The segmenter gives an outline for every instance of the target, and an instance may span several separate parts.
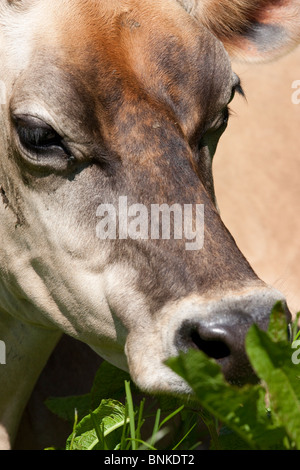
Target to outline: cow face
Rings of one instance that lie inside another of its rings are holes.
[[[212,177],[212,159],[219,139],[227,124],[229,103],[241,88],[222,42],[207,27],[187,13],[179,3],[170,0],[146,2],[130,1],[49,2],[28,0],[23,2],[1,2],[1,80],[5,84],[7,99],[1,110],[1,236],[5,243],[1,250],[1,288],[3,309],[24,323],[59,329],[87,343],[103,357],[129,371],[140,386],[152,390],[187,391],[186,385],[163,365],[165,359],[191,347],[202,349],[220,362],[228,380],[242,381],[250,374],[244,347],[246,330],[254,321],[265,329],[272,304],[283,297],[257,278],[221,221],[216,205]],[[163,204],[177,211],[186,222],[185,233],[173,237],[151,236],[152,208]],[[128,231],[137,204],[145,209],[140,236]],[[107,219],[107,231],[103,237],[103,216],[116,214]],[[188,250],[187,239],[197,244]],[[187,237],[188,230],[195,234],[195,240]]]

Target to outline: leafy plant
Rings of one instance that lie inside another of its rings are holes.
[[[216,433],[212,436],[214,447],[224,449],[300,449],[300,368],[291,361],[292,352],[291,345],[288,339],[284,310],[279,302],[273,309],[268,332],[262,332],[255,324],[250,328],[246,340],[246,350],[251,363],[261,381],[260,385],[249,385],[239,388],[229,385],[225,380],[218,365],[198,351],[192,351],[168,361],[169,366],[189,383],[195,393],[198,401],[206,411],[217,418],[225,426],[216,439]]]
[[[255,324],[250,328],[246,340],[246,350],[251,363],[257,375],[261,380],[259,384],[236,387],[226,382],[218,364],[200,351],[193,350],[167,361],[167,365],[190,385],[194,393],[193,401],[184,398],[158,397],[149,402],[149,397],[139,397],[140,393],[130,381],[129,375],[121,371],[116,372],[114,367],[106,363],[101,366],[96,376],[91,392],[83,396],[48,400],[47,406],[61,417],[74,421],[73,431],[67,440],[66,449],[101,450],[173,449],[190,450],[198,448],[202,438],[200,422],[204,423],[210,435],[211,449],[300,449],[300,367],[292,362],[292,349],[288,338],[285,314],[282,305],[278,302],[272,312],[268,332],[263,332]],[[295,337],[297,333],[297,318],[292,328]]]
[[[49,398],[46,403],[49,409],[62,418],[74,423],[72,432],[67,440],[65,450],[153,450],[167,448],[175,450],[184,449],[186,445],[191,448],[198,445],[199,432],[195,430],[201,417],[189,407],[184,405],[181,400],[173,397],[164,396],[158,397],[140,397],[140,391],[130,381],[130,376],[107,363],[103,363],[97,372],[91,392],[87,395],[59,398]]]

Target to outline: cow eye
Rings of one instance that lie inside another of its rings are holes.
[[[217,129],[215,130],[218,132],[223,132],[226,130],[229,120],[230,115],[230,111],[228,107],[226,107],[222,115],[221,121]]]
[[[63,170],[68,169],[75,160],[64,141],[64,138],[50,125],[41,119],[32,116],[19,114],[12,117],[16,136],[17,146],[23,159],[29,163],[51,170]]]
[[[29,116],[19,116],[14,118],[16,129],[21,145],[30,151],[31,150],[37,152],[53,148],[64,149],[63,147],[62,139],[58,133],[50,126],[41,120],[37,118]]]
[[[221,115],[215,125],[204,134],[198,144],[198,149],[200,150],[203,148],[208,147],[211,158],[213,158],[217,148],[218,143],[222,135],[225,131],[227,127],[229,120],[230,115],[230,111],[227,106],[223,111]]]

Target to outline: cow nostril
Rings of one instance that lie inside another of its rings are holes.
[[[206,328],[201,325],[190,324],[189,322],[185,322],[177,332],[175,342],[178,350],[186,351],[191,348],[199,350],[205,353],[209,357],[218,360],[231,356],[231,351],[227,343],[223,337],[224,336],[224,332],[208,328]]]
[[[191,344],[192,347],[201,351],[205,353],[209,357],[215,359],[222,359],[226,357],[230,356],[230,350],[228,346],[221,340],[207,340],[203,339],[197,330],[192,330],[190,334]]]
[[[219,364],[225,378],[228,382],[239,386],[248,383],[257,383],[257,378],[249,362],[244,346],[246,333],[248,329],[249,322],[243,324],[232,321],[228,321],[233,318],[228,316],[225,321],[217,323],[205,319],[185,320],[180,326],[175,334],[175,346],[178,351],[186,352],[190,349],[195,349],[203,352],[210,358],[216,360]]]

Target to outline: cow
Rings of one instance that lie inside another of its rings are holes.
[[[289,52],[300,41],[299,1],[191,0],[103,0],[0,0],[0,79],[6,92],[1,111],[1,168],[0,172],[1,212],[1,297],[0,339],[6,344],[6,365],[1,364],[0,435],[1,448],[9,450],[13,445],[22,414],[36,381],[63,333],[85,343],[104,359],[129,372],[141,390],[182,394],[191,393],[188,385],[164,365],[166,359],[190,348],[200,349],[219,362],[227,380],[240,385],[253,376],[245,351],[244,342],[246,333],[253,322],[266,329],[272,305],[280,299],[285,306],[288,321],[290,314],[283,295],[258,277],[223,224],[217,206],[212,175],[212,161],[218,142],[228,123],[230,103],[236,93],[243,94],[240,79],[233,71],[230,58],[239,57],[249,61],[270,60]],[[146,237],[141,227],[140,236],[125,237],[124,218],[118,213],[119,231],[109,230],[106,236],[99,236],[99,216],[104,208],[117,208],[122,198],[132,207],[193,207],[188,216],[192,229],[198,226],[197,209],[204,209],[202,243],[195,249],[187,249],[187,237]]]

